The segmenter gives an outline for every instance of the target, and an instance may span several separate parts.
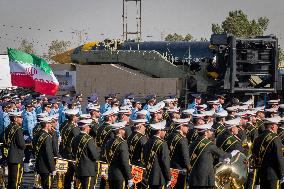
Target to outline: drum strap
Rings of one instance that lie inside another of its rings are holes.
[[[72,139],[73,138],[70,138],[72,131],[75,127],[75,126],[76,125],[72,124],[69,126],[67,125],[62,128],[62,132],[61,136],[62,134],[62,139],[63,147],[65,147],[66,149],[68,143],[70,147]]]
[[[284,139],[284,129],[278,128],[281,130],[278,134],[278,135],[281,139],[282,142]]]
[[[236,137],[232,135],[230,136],[224,141],[220,147],[221,148],[225,151],[227,152],[228,149],[233,145],[239,141],[237,140],[239,139],[235,138]]]
[[[121,139],[117,137],[113,142],[108,152],[108,149],[106,152],[106,158],[109,165],[112,163],[114,156],[116,153],[118,149],[118,148],[123,141],[122,139],[121,141]]]
[[[149,180],[149,177],[152,170],[155,159],[155,157],[157,153],[158,150],[163,143],[163,140],[162,140],[158,138],[157,137],[151,149],[150,154],[147,161],[145,162],[146,164],[146,179]]]
[[[8,157],[8,153],[9,153],[8,149],[9,149],[13,139],[14,139],[14,136],[17,130],[20,129],[17,125],[12,125],[12,126],[7,128],[7,129],[4,133],[4,143],[5,145],[4,154],[7,158]]]
[[[86,134],[84,134],[81,139],[77,148],[75,156],[76,161],[77,165],[79,163],[85,148],[88,143],[92,138]]]
[[[262,165],[263,159],[265,155],[268,148],[275,138],[277,138],[277,134],[271,132],[267,134],[262,142],[261,146],[260,147],[258,155],[255,160],[256,166],[261,167]]]
[[[215,134],[216,132],[216,137],[220,135],[225,129],[223,124],[218,123],[218,127],[216,129]]]
[[[246,130],[246,135],[250,135],[249,134],[256,129],[251,123],[247,123]]]
[[[37,159],[38,154],[43,144],[47,138],[49,136],[51,136],[49,134],[43,131],[40,133],[40,135],[37,140],[38,141],[34,141],[34,145],[32,146],[36,147],[34,149],[35,159]]]
[[[213,143],[209,140],[204,138],[200,141],[199,142],[194,149],[190,158],[190,164],[192,168],[196,165],[195,164],[199,158],[203,151],[208,145],[212,144]]]
[[[171,142],[169,146],[170,154],[170,160],[171,160],[173,155],[175,151],[176,146],[178,143],[183,137],[179,132],[177,133],[176,134]]]
[[[141,133],[136,132],[130,140],[129,143],[130,161],[131,159],[132,161],[132,158],[135,152],[135,149],[138,143],[141,139],[143,136]]]

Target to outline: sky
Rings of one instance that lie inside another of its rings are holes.
[[[52,40],[68,40],[72,42],[72,47],[76,47],[84,41],[100,41],[106,38],[116,39],[121,38],[122,32],[122,0],[36,0],[0,0],[0,53],[4,53],[7,47],[16,48],[22,39],[26,39],[34,43],[37,54],[42,54],[47,52],[48,46]],[[284,0],[273,0],[269,1],[265,0],[142,0],[142,40],[147,41],[153,41],[160,40],[169,33],[190,34],[196,39],[203,37],[209,39],[211,34],[211,23],[221,23],[228,14],[229,11],[242,9],[251,19],[257,19],[258,17],[265,16],[271,20],[266,34],[275,34],[279,39],[279,44],[284,47]],[[136,7],[134,2],[129,2],[128,6],[129,30],[135,30]]]

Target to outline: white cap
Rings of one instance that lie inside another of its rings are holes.
[[[136,112],[137,116],[138,114],[143,115],[147,115],[148,111],[143,109],[143,110]]]
[[[271,108],[269,109],[265,109],[266,112],[275,113],[279,112],[278,111],[278,108]]]
[[[211,121],[210,123],[203,124],[201,125],[195,126],[193,127],[199,131],[197,132],[205,132],[207,130],[211,129],[213,124]]]
[[[174,119],[172,120],[174,123],[179,125],[184,124],[188,124],[190,120],[189,118],[184,118],[186,119]]]
[[[226,110],[230,112],[233,112],[238,110],[239,106],[230,106],[232,107],[227,107]]]
[[[59,116],[58,112],[57,114],[55,114],[47,117],[49,117],[49,118],[54,120],[58,120]]]
[[[152,107],[147,110],[151,113],[156,113],[160,111],[161,109],[158,107],[156,106],[154,106]]]
[[[48,116],[48,112],[45,112],[37,114],[38,119],[39,118],[42,118]]]
[[[213,116],[215,112],[214,110],[209,110],[211,111],[207,111],[201,112],[206,116]]]
[[[255,116],[257,111],[253,110],[248,110],[247,109],[246,114],[249,115]]]
[[[264,112],[265,106],[261,106],[263,107],[257,107],[253,109],[257,112],[262,111],[260,112]]]
[[[79,121],[78,122],[78,126],[80,127],[84,127],[82,126],[89,125],[87,126],[91,125],[93,120],[91,119],[84,119]]]
[[[254,104],[254,100],[252,99],[247,100],[249,101],[243,102],[241,103],[244,105],[250,105]]]
[[[65,114],[70,115],[77,115],[79,113],[79,109],[75,108],[77,109],[68,109],[64,111]]]
[[[113,131],[114,130],[120,129],[125,127],[127,123],[126,121],[124,121],[120,122],[114,123],[110,125]]]
[[[237,117],[242,117],[246,115],[246,111],[242,111],[237,113],[234,115]]]
[[[41,121],[39,122],[50,123],[52,122],[52,118],[48,117],[44,117],[39,119]]]
[[[182,113],[188,115],[192,115],[195,111],[195,109],[185,109],[187,110],[183,110]]]
[[[88,109],[91,110],[99,111],[100,107],[100,105],[94,105],[92,104],[88,106]]]
[[[130,111],[131,110],[131,106],[127,105],[123,106],[122,107],[121,105],[120,110],[125,110]]]
[[[176,100],[174,99],[166,99],[164,100],[163,101],[163,102],[168,103],[174,102]]]
[[[151,129],[154,130],[164,130],[166,126],[166,120],[164,120],[162,121],[154,124],[150,124]]]
[[[119,113],[119,107],[112,107],[111,109],[115,115],[116,114]]]
[[[271,118],[267,118],[263,121],[268,124],[274,123],[275,124],[279,124],[280,120],[281,122],[281,117],[280,116],[276,116]]]
[[[225,121],[225,124],[226,128],[230,128],[236,126],[237,126],[241,123],[240,122],[241,119],[240,118],[237,118],[233,119]]]
[[[111,110],[108,110],[101,115],[103,116],[107,116],[115,114],[113,110],[114,109],[109,109]]]
[[[158,103],[153,107],[156,107],[158,109],[163,109],[165,107],[165,103],[162,101]]]
[[[22,111],[18,112],[10,112],[8,113],[10,117],[11,116],[18,117],[22,117]]]
[[[219,100],[214,100],[210,101],[207,101],[208,104],[212,104],[213,105],[214,104],[219,105],[219,103],[220,105]]]
[[[237,109],[242,110],[247,110],[249,105],[242,105],[244,106],[239,106],[239,108]]]
[[[180,109],[181,108],[174,108],[166,110],[171,113],[179,113]]]
[[[206,116],[205,114],[192,114],[193,118],[202,118]]]
[[[221,111],[217,113],[215,113],[215,116],[218,117],[224,117],[228,116],[228,112],[226,110],[222,110],[224,111]]]
[[[90,119],[91,117],[91,115],[89,114],[82,114],[81,113],[80,118],[85,119]]]
[[[201,108],[206,109],[208,106],[205,104],[200,104],[202,105],[197,105],[196,108]]]
[[[147,122],[147,119],[135,119],[137,120],[132,120],[132,121],[134,124],[145,123]]]
[[[271,104],[279,104],[280,100],[281,99],[276,99],[278,100],[270,100],[266,103]]]

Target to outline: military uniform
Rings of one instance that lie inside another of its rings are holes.
[[[146,136],[141,134],[141,133],[135,131],[128,137],[127,141],[129,149],[129,153],[130,159],[131,164],[139,166],[143,166],[141,164],[141,155],[143,147],[147,141],[147,140]]]
[[[171,168],[177,169],[180,170],[185,170],[188,172],[190,169],[190,165],[188,147],[188,141],[186,137],[182,136],[182,134],[178,131],[173,131],[166,139],[169,148]],[[177,181],[177,182],[174,188],[179,189],[186,189],[186,181],[187,177],[186,173],[181,173],[183,174],[179,174]]]
[[[144,146],[143,149],[142,164],[143,162],[144,167],[146,167],[146,179],[148,183],[149,187],[149,188],[154,189],[158,188],[158,189],[162,188],[171,180],[170,169],[170,163],[169,152],[168,147],[165,141],[156,136],[152,136],[147,142]]]
[[[250,122],[247,122],[245,128],[246,136],[248,141],[253,142],[258,136],[258,131],[256,127]]]
[[[279,137],[280,138],[283,145],[284,145],[284,128],[280,127],[279,126],[277,133]]]
[[[260,188],[263,189],[274,189],[279,188],[279,181],[284,175],[284,169],[283,154],[281,149],[282,147],[281,139],[277,136],[277,134],[267,130],[265,130],[255,141],[252,150],[252,156],[254,160],[254,165],[258,170],[258,177],[256,177],[260,179]]]
[[[4,146],[6,150],[4,150],[8,166],[8,189],[18,189],[18,187],[21,187],[23,171],[23,159],[24,155],[25,143],[22,130],[21,127],[13,123],[12,123],[5,129],[4,138]]]
[[[244,149],[242,147],[242,141],[235,135],[230,134],[229,131],[226,131],[217,137],[216,143],[217,147],[219,147],[220,148],[226,152],[232,152],[234,150],[239,150],[241,152],[245,153]]]
[[[116,137],[109,140],[106,145],[106,151],[105,149],[106,154],[105,154],[108,165],[109,163],[108,175],[109,187],[112,189],[124,189],[126,185],[126,181],[130,180],[132,177],[131,172],[131,168],[129,164],[129,155],[127,143],[125,140],[117,136]]]
[[[215,177],[213,163],[214,159],[213,156],[217,156],[221,159],[229,158],[230,154],[226,153],[220,149],[209,140],[203,137],[199,137],[190,145],[189,152],[190,160],[190,164],[192,168],[189,174],[189,187],[190,189],[195,188],[214,188],[215,184]]]
[[[258,118],[256,120],[256,126],[258,129],[258,131],[259,135],[263,133],[265,130],[264,124],[263,120],[262,120]]]
[[[51,175],[55,169],[55,164],[53,151],[52,146],[52,139],[49,133],[44,130],[42,130],[33,140],[33,144],[35,156],[35,168],[36,172],[40,175],[41,179],[41,185],[43,189],[51,189],[52,187],[52,175]]]
[[[193,128],[189,130],[186,137],[187,137],[187,138],[189,145],[195,140],[197,139],[198,135],[198,133],[196,129],[194,128]]]
[[[225,127],[222,123],[216,122],[218,123],[213,124],[212,128],[214,129],[214,134],[216,138],[221,134],[224,132],[225,128]]]
[[[63,158],[68,159],[72,159],[71,143],[74,138],[75,137],[80,134],[80,130],[76,125],[75,123],[70,123],[69,121],[69,123],[62,127],[60,132],[61,132],[62,141],[61,144],[61,154]],[[64,186],[65,189],[71,189],[71,182],[72,182],[75,171],[74,165],[72,163],[68,163],[68,170],[65,175]]]
[[[82,132],[80,134],[75,137],[74,138],[72,142],[72,153],[75,158],[76,164],[76,174],[80,180],[81,186],[82,189],[93,189],[94,187],[96,172],[96,162],[98,159],[98,154],[95,143],[92,137],[86,133]]]

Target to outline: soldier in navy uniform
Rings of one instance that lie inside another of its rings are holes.
[[[62,139],[60,149],[62,157],[66,159],[70,159],[72,160],[71,142],[74,138],[75,137],[80,134],[80,130],[77,126],[77,122],[78,118],[77,116],[79,112],[79,110],[77,109],[70,109],[65,111],[65,115],[67,116],[68,120],[67,124],[60,128],[61,129],[60,131]],[[74,164],[69,162],[68,165],[68,170],[65,175],[64,186],[65,189],[71,189],[71,183],[72,183],[75,171]]]
[[[281,139],[277,135],[277,131],[280,118],[276,117],[272,118],[267,118],[265,121],[265,130],[254,142],[252,150],[252,157],[254,161],[254,165],[257,170],[257,174],[256,178],[260,179],[260,189],[276,189],[280,187],[278,186],[284,182],[284,163],[283,156]],[[258,179],[254,182],[258,183]]]
[[[105,154],[108,165],[109,163],[108,175],[108,179],[109,187],[112,189],[125,189],[125,185],[127,188],[131,188],[133,185],[132,177],[131,172],[131,168],[129,162],[129,155],[127,142],[125,140],[125,129],[124,129],[127,122],[125,120],[124,122],[120,122],[114,123],[110,125],[114,133],[115,137],[111,139],[107,142],[106,147]]]
[[[175,127],[174,131],[169,135],[167,136],[166,140],[169,148],[170,154],[171,169],[172,168],[177,169],[183,171],[179,173],[176,185],[175,185],[174,189],[186,189],[187,185],[186,183],[187,175],[186,173],[189,172],[190,168],[189,155],[188,146],[188,142],[186,137],[188,130],[188,125],[189,119],[174,119]]]
[[[165,187],[170,187],[171,183],[170,164],[170,160],[168,147],[166,142],[163,140],[166,134],[166,120],[153,124],[150,124],[150,126],[151,130],[149,139],[143,148],[142,158],[142,162],[144,166],[146,169],[146,179],[148,183],[149,188],[154,189],[161,189]]]
[[[41,185],[43,189],[50,189],[52,188],[53,178],[56,174],[55,170],[55,166],[54,155],[52,145],[52,139],[49,133],[51,130],[51,119],[47,117],[46,117],[41,120],[42,122],[42,128],[41,132],[37,135],[35,137],[33,140],[33,144],[35,157],[35,168],[36,172],[40,175],[41,181]]]
[[[75,137],[72,141],[72,153],[74,158],[76,162],[76,174],[80,181],[82,189],[93,189],[94,187],[96,172],[96,162],[98,159],[98,154],[97,149],[95,143],[93,139],[89,134],[91,130],[92,119],[88,119],[86,120],[81,120],[78,122],[78,126],[79,126],[81,130],[80,134]]]
[[[228,113],[226,111],[223,111],[219,112],[215,114],[216,118],[216,122],[217,123],[213,124],[212,128],[214,129],[214,133],[216,138],[225,131],[225,127],[224,125],[226,116],[228,116]]]
[[[206,124],[195,126],[195,128],[198,132],[198,137],[190,146],[189,151],[190,163],[191,169],[189,175],[189,188],[192,189],[209,188],[213,189],[215,185],[215,178],[213,162],[214,164],[214,158],[218,157],[220,160],[224,160],[226,162],[230,161],[229,157],[236,155],[239,151],[233,151],[231,155],[218,148],[212,141],[214,137],[212,127],[212,123],[208,123],[210,124]]]
[[[8,189],[17,189],[21,187],[23,171],[23,159],[24,155],[25,143],[23,134],[21,126],[22,124],[22,112],[10,112],[9,114],[11,122],[10,125],[5,129],[3,145],[4,144],[5,151],[4,149],[4,154],[6,157],[7,162],[8,166]]]

